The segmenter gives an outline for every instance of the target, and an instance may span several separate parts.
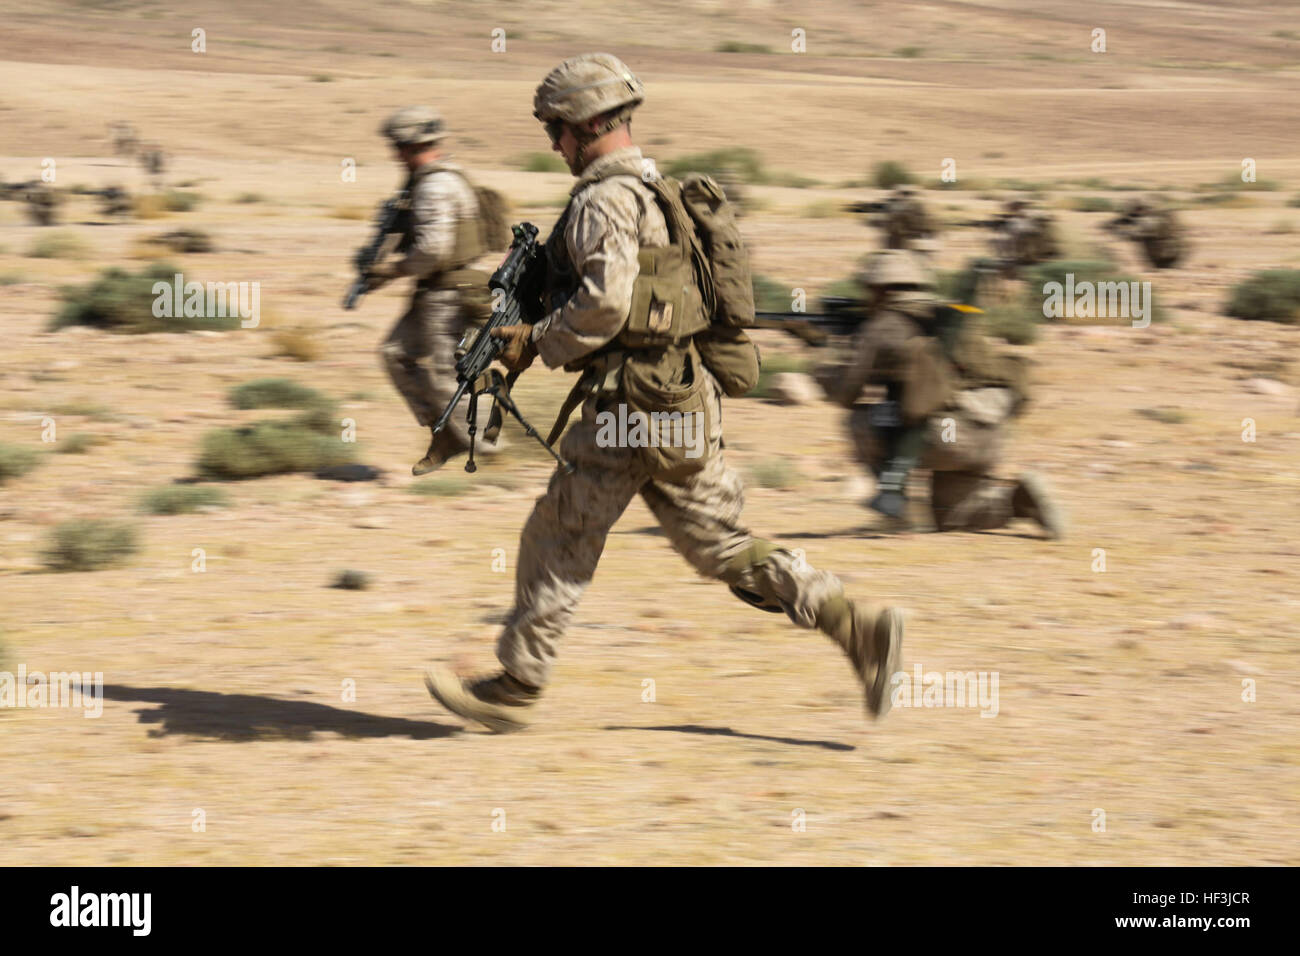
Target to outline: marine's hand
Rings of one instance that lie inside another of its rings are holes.
[[[392,280],[400,277],[395,263],[383,262],[372,266],[368,271],[366,277],[367,291],[378,289]]]
[[[503,349],[498,358],[502,365],[512,372],[522,372],[530,366],[538,353],[532,338],[533,326],[524,323],[494,328],[491,333],[493,337],[503,341]]]

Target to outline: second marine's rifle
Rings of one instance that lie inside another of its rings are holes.
[[[842,296],[827,296],[820,299],[821,311],[815,313],[795,312],[759,311],[755,313],[754,328],[783,330],[814,346],[823,346],[831,337],[853,335],[866,318],[865,304],[859,299]]]
[[[399,217],[406,208],[409,193],[403,190],[382,204],[376,219],[375,233],[369,243],[357,251],[354,260],[358,274],[343,301],[343,309],[353,310],[368,290],[370,270],[380,261],[394,243],[392,237]]]
[[[543,247],[537,242],[538,228],[526,222],[512,226],[514,238],[505,259],[488,281],[495,304],[490,318],[481,329],[469,332],[462,341],[456,362],[457,390],[433,426],[435,435],[442,430],[464,395],[469,392],[468,413],[469,457],[464,469],[471,473],[477,470],[474,455],[478,421],[478,399],[480,395],[489,395],[520,422],[527,435],[534,438],[569,472],[573,469],[522,416],[510,395],[510,389],[519,375],[515,371],[506,376],[490,367],[504,348],[503,340],[491,336],[493,330],[519,324],[526,318],[523,290],[532,284],[542,263]],[[495,424],[488,424],[489,433],[496,430]]]

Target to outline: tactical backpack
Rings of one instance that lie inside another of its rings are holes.
[[[467,179],[475,194],[479,207],[481,228],[485,247],[491,251],[505,250],[510,244],[512,237],[509,214],[509,204],[504,194],[492,188],[475,184]]]
[[[742,330],[753,325],[755,308],[748,256],[737,224],[734,209],[720,186],[706,174],[689,174],[680,181],[660,176],[647,182],[667,220],[671,239],[687,248],[707,325],[694,335],[694,342],[704,362],[729,397],[737,397],[749,391],[757,383],[760,361],[757,349]]]

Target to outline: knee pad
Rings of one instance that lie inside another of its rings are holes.
[[[763,539],[753,538],[745,548],[728,561],[720,576],[735,596],[751,606],[774,613],[785,613],[785,608],[774,599],[741,585],[750,571],[764,562],[769,555],[777,550],[776,546]]]

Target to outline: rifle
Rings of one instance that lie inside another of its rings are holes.
[[[22,200],[30,190],[37,188],[41,185],[41,180],[30,180],[25,182],[7,183],[0,182],[0,199],[13,200]]]
[[[456,362],[457,390],[433,427],[434,434],[441,432],[466,391],[470,394],[467,417],[469,440],[468,459],[464,470],[473,474],[477,469],[474,454],[478,417],[478,397],[484,394],[493,395],[494,403],[489,418],[488,432],[497,427],[491,422],[498,403],[519,421],[527,435],[535,438],[568,473],[574,470],[522,416],[510,395],[510,389],[520,374],[514,371],[504,377],[490,366],[504,348],[503,341],[491,335],[494,329],[516,325],[524,321],[524,306],[520,298],[521,289],[531,288],[543,263],[543,248],[537,241],[538,230],[535,225],[526,222],[512,226],[513,240],[504,261],[490,278],[488,284],[497,302],[490,318],[480,331],[468,333],[458,349],[459,357]]]
[[[877,201],[861,201],[845,204],[844,209],[847,211],[862,214],[883,213],[889,210],[889,204],[887,200],[881,200]]]
[[[752,327],[785,331],[813,346],[823,346],[831,337],[852,335],[866,318],[865,303],[855,298],[840,296],[828,296],[821,299],[822,312],[816,313],[763,311],[756,311]]]
[[[400,214],[405,210],[409,194],[407,190],[403,190],[381,204],[376,220],[375,234],[367,245],[358,250],[353,258],[359,277],[354,281],[344,299],[343,306],[344,310],[353,310],[368,290],[369,273],[375,264],[391,251],[390,236],[393,232]]]

